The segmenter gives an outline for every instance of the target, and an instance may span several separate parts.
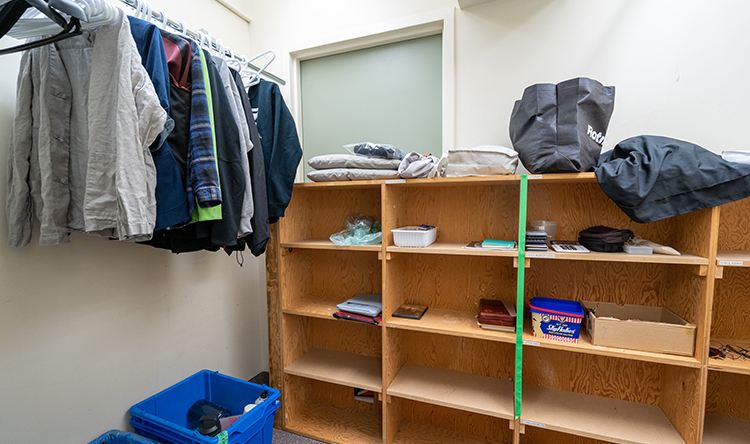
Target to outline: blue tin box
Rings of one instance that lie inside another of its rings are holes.
[[[534,297],[530,303],[530,310],[532,314],[532,327],[534,336],[552,340],[573,343],[578,343],[581,326],[584,316],[584,311],[580,302],[548,298]]]

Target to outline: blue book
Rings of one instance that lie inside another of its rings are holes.
[[[494,239],[486,239],[481,244],[482,248],[504,250],[512,250],[517,249],[517,245],[515,241],[504,240]]]

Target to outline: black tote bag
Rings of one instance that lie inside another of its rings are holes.
[[[615,87],[611,86],[604,86],[596,80],[581,77],[565,81],[557,84],[536,84],[526,88],[521,99],[515,102],[510,121],[510,136],[512,144],[524,166],[532,173],[569,173],[589,171],[597,164],[614,106]]]

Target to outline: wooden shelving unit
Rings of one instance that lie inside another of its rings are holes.
[[[716,262],[720,271],[717,275],[713,297],[710,333],[710,344],[722,346],[729,344],[739,348],[750,349],[750,332],[747,328],[747,317],[750,312],[750,222],[750,199],[745,199],[721,206]],[[707,358],[708,371],[703,442],[707,444],[722,444],[750,442],[750,360],[744,359],[733,360],[728,358],[721,359]]]
[[[466,248],[469,242],[487,238],[518,239],[520,176],[296,184],[293,198],[274,235],[267,255],[271,384],[283,391],[282,414],[277,416],[277,426],[327,442],[401,444],[451,443],[484,444],[552,442],[561,443],[699,443],[714,436],[712,420],[740,434],[750,418],[746,399],[721,407],[730,385],[750,382],[750,363],[708,360],[710,337],[725,338],[737,344],[750,344],[750,337],[740,327],[743,314],[750,313],[750,298],[739,300],[750,284],[750,237],[750,222],[737,228],[734,219],[750,220],[750,203],[737,203],[646,224],[633,223],[602,193],[593,173],[529,176],[527,218],[558,221],[556,239],[575,239],[581,230],[597,225],[632,229],[637,236],[676,248],[681,256],[610,254],[527,253],[524,306],[535,296],[666,307],[697,327],[694,354],[685,356],[594,346],[584,332],[577,345],[534,338],[527,324],[523,337],[523,400],[520,420],[514,420],[513,384],[516,334],[481,329],[475,320],[480,298],[516,300],[518,252]],[[351,213],[364,213],[382,221],[383,237],[381,245],[338,247],[328,239]],[[383,294],[383,324],[376,326],[332,319],[337,304],[359,293]],[[425,248],[396,247],[390,230],[423,223],[438,226],[438,241]],[[402,303],[426,305],[430,307],[420,321],[390,316]],[[374,405],[353,399],[353,387],[371,389],[378,393]]]

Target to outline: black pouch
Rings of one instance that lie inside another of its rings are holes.
[[[634,237],[634,233],[630,230],[626,229],[616,229],[604,226],[595,226],[582,231],[579,234],[578,242],[585,247],[592,251],[601,252],[619,252],[623,251],[623,245],[629,239]]]
[[[604,86],[597,81],[589,78],[575,78],[556,84],[536,84],[526,88],[521,99],[515,102],[510,121],[510,139],[524,166],[532,173],[571,173],[588,171],[597,165],[614,105],[615,88],[611,86]]]

